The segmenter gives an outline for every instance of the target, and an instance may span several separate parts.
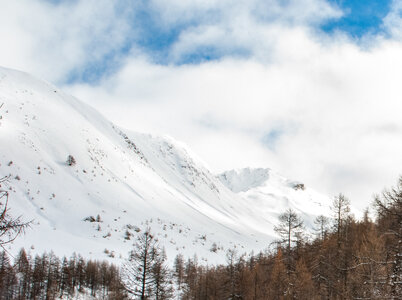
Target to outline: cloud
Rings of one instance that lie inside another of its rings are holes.
[[[166,64],[174,63],[179,64],[220,58],[232,55],[244,57],[256,55],[258,51],[268,53],[270,44],[276,40],[271,37],[275,32],[274,27],[268,31],[267,25],[289,26],[315,24],[327,19],[339,17],[341,12],[322,0],[294,0],[285,2],[277,0],[263,1],[259,0],[181,1],[173,0],[167,1],[153,0],[144,2],[123,0],[117,1],[97,0],[57,1],[32,0],[10,1],[3,0],[0,15],[0,36],[5,46],[0,49],[0,65],[25,70],[56,82],[90,81],[95,82],[101,77],[109,74],[119,69],[127,56],[135,53],[148,56],[150,60]]]
[[[217,172],[231,168],[248,166],[271,167],[292,178],[305,181],[307,185],[331,195],[343,192],[349,196],[357,207],[362,208],[370,204],[372,193],[381,191],[384,186],[392,184],[400,173],[402,146],[401,134],[402,122],[400,116],[401,106],[399,98],[401,91],[398,79],[402,76],[401,44],[393,41],[383,41],[374,48],[368,51],[346,41],[324,45],[317,41],[307,31],[303,33],[298,29],[286,33],[287,37],[275,46],[275,61],[265,63],[251,59],[224,59],[196,65],[166,66],[156,65],[144,58],[129,60],[119,72],[96,87],[84,84],[70,87],[71,92],[90,102],[122,126],[140,131],[168,134],[186,142]],[[270,147],[263,139],[272,132],[281,132],[275,138],[275,147]]]
[[[385,17],[383,22],[385,28],[390,35],[394,38],[396,38],[400,40],[402,37],[402,21],[401,17],[402,11],[402,2],[401,2],[397,0],[393,0],[392,2],[391,9],[387,16]]]
[[[332,18],[338,18],[342,15],[341,11],[331,6],[325,1],[308,0],[298,1],[221,1],[217,2],[211,1],[208,5],[201,8],[204,12],[192,18],[193,23],[189,26],[182,30],[176,41],[171,48],[170,57],[171,61],[176,62],[186,61],[186,56],[202,51],[206,51],[208,55],[220,58],[224,56],[243,56],[265,58],[283,30],[297,26],[306,26],[315,25]],[[196,1],[195,7],[187,5],[183,6],[172,6],[177,9],[160,9],[168,2],[164,1],[164,5],[158,2],[160,11],[169,11],[168,17],[162,18],[171,22],[175,22],[173,16],[190,15],[188,11],[199,12],[200,8]],[[204,15],[208,15],[206,21]]]
[[[58,5],[38,0],[23,0],[19,1],[3,1],[0,13],[0,37],[3,42],[0,51],[0,65],[24,70],[55,82],[67,80],[74,73],[78,73],[77,68],[82,73],[93,64],[112,57],[115,51],[119,50],[124,45],[126,38],[136,33],[127,25],[127,18],[115,3],[110,1],[97,1],[93,0],[85,1],[62,2]]]
[[[272,22],[291,23],[293,24],[318,23],[329,18],[335,18],[339,17],[343,14],[338,8],[323,0],[292,0],[288,1],[268,0],[264,1],[256,0],[205,0],[187,1],[173,0],[169,1],[157,0],[151,0],[149,7],[158,12],[164,25],[174,24],[186,22],[209,23],[217,23],[224,22],[229,23],[238,16],[247,15],[260,21],[267,23]]]
[[[0,48],[0,64],[27,71],[54,82],[63,83],[65,89],[94,106],[119,125],[139,131],[170,135],[185,142],[216,171],[245,166],[270,167],[293,179],[304,181],[307,185],[331,195],[344,191],[360,209],[371,202],[371,194],[394,182],[401,171],[402,159],[400,86],[399,79],[402,75],[400,3],[396,0],[384,21],[384,34],[364,36],[358,44],[347,33],[339,31],[329,34],[322,32],[320,26],[329,20],[339,18],[344,14],[340,9],[324,0],[261,1],[206,0],[184,1],[177,0],[123,1],[63,1],[57,4],[37,0],[3,1],[0,13],[0,37],[6,46]]]

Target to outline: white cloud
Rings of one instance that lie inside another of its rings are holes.
[[[401,86],[402,66],[398,2],[394,1],[394,8],[383,22],[392,39],[368,36],[364,51],[342,34],[327,37],[314,31],[313,26],[329,18],[339,17],[341,12],[322,0],[313,0],[267,1],[252,0],[248,1],[217,0],[189,1],[173,0],[167,1],[151,0],[150,7],[157,16],[161,27],[168,29],[178,25],[188,24],[168,53],[170,61],[176,61],[205,47],[213,47],[223,59],[195,65],[163,66],[152,63],[152,58],[134,48],[121,59],[122,67],[115,73],[105,77],[96,85],[84,84],[64,87],[80,98],[90,103],[120,125],[141,131],[167,134],[184,141],[217,171],[229,168],[248,166],[264,166],[271,167],[294,179],[305,181],[307,185],[329,194],[344,192],[360,207],[366,206],[371,199],[371,194],[394,182],[401,172],[402,156]],[[25,70],[54,82],[65,80],[67,75],[119,48],[130,38],[137,35],[137,28],[130,28],[130,23],[137,24],[130,13],[121,15],[114,1],[76,1],[53,5],[38,0],[0,1],[0,37],[5,46],[0,48],[0,65]],[[274,130],[281,132],[271,148],[264,144],[264,139]],[[237,51],[249,52],[248,59],[230,56]]]
[[[177,25],[181,31],[168,56],[170,62],[180,61],[183,56],[190,55],[202,48],[212,48],[220,55],[224,56],[232,53],[245,52],[262,59],[266,58],[272,44],[276,42],[278,37],[277,27],[291,27],[315,24],[331,18],[339,17],[342,13],[323,0],[293,0],[284,2],[277,0],[264,1],[260,0],[224,0],[182,1],[174,0],[166,1],[154,0],[141,4],[129,1],[86,0],[65,1],[55,4],[42,0],[27,0],[13,1],[1,0],[0,21],[0,37],[5,46],[0,48],[0,65],[24,70],[56,82],[65,81],[73,72],[79,76],[88,65],[99,63],[101,65],[115,51],[119,52],[124,45],[131,48],[131,53],[139,53],[138,49],[144,49],[136,44],[145,38],[140,34],[153,34],[142,30],[141,18],[145,18],[142,9],[149,9],[147,13],[153,16],[148,22],[153,22],[153,26],[165,32]],[[126,53],[114,53],[121,62]]]
[[[85,1],[63,2],[59,5],[54,5],[38,0],[32,0],[10,1],[2,0],[0,12],[0,38],[2,42],[0,49],[0,64],[4,66],[24,70],[55,82],[65,80],[69,73],[83,67],[89,63],[95,62],[123,44],[129,33],[129,27],[124,15],[120,17],[115,4],[110,1],[103,1],[91,0]]]
[[[385,28],[393,38],[401,39],[402,37],[402,21],[401,17],[402,9],[402,2],[398,0],[393,0],[392,3],[390,11],[386,17],[384,19],[384,26]]]
[[[211,48],[219,55],[224,54],[228,55],[245,52],[249,52],[253,56],[262,59],[266,59],[272,47],[278,40],[286,28],[292,29],[296,26],[304,27],[319,23],[332,18],[337,18],[343,15],[341,11],[331,6],[325,1],[315,0],[281,1],[273,0],[269,1],[250,0],[246,1],[211,1],[201,6],[197,1],[191,5],[187,2],[180,1],[186,5],[173,5],[169,2],[155,1],[159,11],[166,11],[168,16],[161,19],[168,23],[176,23],[181,20],[181,16],[190,16],[193,24],[181,32],[178,40],[172,48],[171,59],[179,62],[181,57],[195,52],[199,49]],[[189,12],[199,12],[195,16]],[[204,19],[206,15],[210,17],[206,20]]]
[[[330,18],[336,18],[341,16],[342,12],[336,7],[323,0],[292,0],[288,1],[272,0],[196,0],[190,1],[172,0],[168,1],[164,0],[150,0],[150,7],[160,14],[161,18],[165,25],[187,22],[201,21],[209,23],[217,23],[230,22],[239,15],[249,14],[263,22],[297,23],[315,23]]]
[[[197,65],[171,66],[158,66],[141,59],[131,59],[120,72],[97,87],[82,85],[71,88],[73,93],[91,102],[119,124],[141,131],[168,134],[186,142],[217,171],[229,168],[248,166],[264,166],[271,167],[292,178],[306,181],[308,185],[329,194],[343,192],[350,196],[356,205],[361,208],[370,204],[372,193],[381,191],[384,186],[393,184],[401,171],[402,159],[402,121],[400,114],[402,107],[399,97],[402,91],[398,80],[402,75],[401,44],[385,40],[371,51],[364,51],[349,43],[335,43],[327,47],[316,42],[307,34],[296,30],[285,34],[290,35],[279,43],[274,50],[276,61],[267,64],[254,60],[239,60],[229,59]],[[276,142],[274,151],[262,143],[263,136],[278,128],[283,131]]]

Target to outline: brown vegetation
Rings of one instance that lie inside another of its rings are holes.
[[[372,221],[366,212],[362,220],[356,220],[349,212],[349,201],[341,194],[334,198],[332,228],[330,228],[330,219],[320,216],[316,219],[317,237],[313,240],[306,240],[302,234],[296,234],[302,227],[302,223],[294,211],[288,210],[281,217],[277,230],[282,239],[274,249],[255,255],[240,255],[236,249],[227,250],[226,265],[209,266],[199,265],[196,258],[185,261],[181,254],[176,257],[173,270],[169,270],[164,266],[165,258],[163,252],[157,246],[153,236],[148,230],[137,240],[126,264],[122,271],[106,262],[86,261],[80,256],[61,260],[52,254],[46,254],[32,258],[22,250],[12,265],[4,251],[0,253],[0,299],[53,299],[84,291],[101,299],[124,299],[131,294],[136,299],[163,299],[208,300],[237,299],[252,300],[283,299],[401,299],[402,291],[402,177],[397,186],[376,197],[374,203],[377,216],[376,221]],[[171,286],[175,287],[174,294]]]
[[[375,207],[378,219],[373,223],[366,212],[363,220],[357,221],[349,213],[349,201],[341,194],[334,199],[333,207],[334,217],[332,230],[325,229],[328,222],[323,216],[317,218],[318,232],[317,238],[312,241],[298,241],[292,244],[291,234],[294,224],[301,225],[293,211],[287,211],[281,216],[282,230],[278,230],[284,241],[274,250],[244,259],[244,256],[238,256],[233,260],[231,254],[227,266],[206,267],[197,265],[195,261],[189,260],[184,269],[184,291],[181,299],[245,299],[249,300],[266,299],[401,299],[402,291],[402,177],[396,187],[375,198]]]

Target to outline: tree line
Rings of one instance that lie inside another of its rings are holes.
[[[15,258],[13,264],[5,251],[0,252],[0,299],[17,299],[21,300],[30,299],[41,299],[52,300],[50,299],[68,298],[80,293],[84,293],[98,299],[125,299],[124,287],[122,286],[120,278],[120,272],[118,267],[105,261],[86,260],[79,255],[74,254],[68,259],[65,257],[61,259],[52,253],[45,253],[41,256],[37,255],[33,258],[23,248]]]
[[[246,256],[239,254],[235,249],[227,251],[227,264],[214,266],[197,265],[196,261],[188,260],[184,265],[180,260],[175,263],[175,273],[183,276],[176,276],[177,284],[182,287],[181,299],[248,299],[252,300],[265,299],[402,299],[402,176],[397,186],[376,197],[374,203],[377,216],[376,221],[370,220],[367,210],[362,220],[356,220],[350,213],[349,200],[341,194],[335,198],[332,206],[333,216],[332,220],[322,216],[316,217],[317,237],[310,241],[303,236],[303,223],[294,211],[288,210],[279,217],[280,223],[275,229],[281,238],[273,249],[257,255]]]
[[[396,187],[387,190],[373,200],[377,219],[371,220],[367,210],[361,220],[356,220],[350,212],[350,202],[342,193],[334,198],[332,206],[333,217],[318,216],[315,221],[316,227],[316,238],[308,238],[305,233],[303,222],[296,212],[289,209],[279,216],[279,224],[274,228],[280,238],[266,251],[256,254],[242,254],[235,248],[226,251],[226,264],[210,266],[198,263],[197,258],[185,259],[180,253],[174,260],[173,268],[167,266],[165,252],[149,229],[145,230],[138,236],[128,257],[120,268],[105,261],[86,260],[79,255],[60,259],[51,252],[33,258],[22,249],[12,264],[5,251],[0,253],[0,299],[50,299],[67,298],[80,293],[85,293],[97,299],[164,299],[205,300],[241,299],[250,300],[281,299],[401,299],[402,291],[402,176]]]

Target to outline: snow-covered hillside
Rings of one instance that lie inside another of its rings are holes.
[[[109,257],[125,257],[132,244],[133,237],[147,226],[152,228],[171,260],[178,252],[190,256],[197,252],[199,260],[211,263],[223,261],[225,250],[236,246],[240,252],[263,249],[274,239],[273,226],[279,214],[290,206],[300,212],[308,224],[317,215],[326,211],[329,201],[327,197],[289,181],[267,169],[259,169],[227,172],[216,177],[182,144],[169,137],[161,137],[127,131],[111,123],[92,108],[53,86],[21,72],[0,68],[0,104],[5,103],[0,111],[0,176],[11,175],[9,184],[11,214],[34,220],[32,228],[12,245],[11,251],[16,251],[23,246],[39,252],[53,250],[60,255],[69,255],[74,251],[88,257],[104,258]],[[75,163],[70,166],[67,162],[68,155],[74,157]]]
[[[300,182],[289,180],[268,168],[262,168],[254,169],[246,168],[239,170],[233,170],[225,172],[219,175],[221,182],[243,199],[247,199],[248,204],[264,215],[270,215],[275,219],[288,208],[292,208],[303,217],[307,229],[314,229],[314,217],[321,214],[330,215],[330,206],[331,202],[328,197],[318,193]]]

